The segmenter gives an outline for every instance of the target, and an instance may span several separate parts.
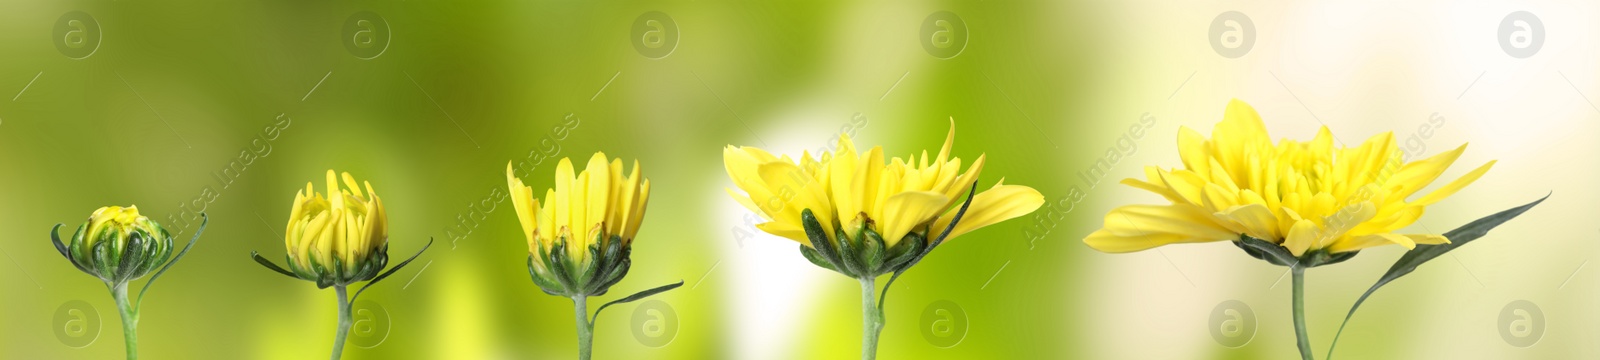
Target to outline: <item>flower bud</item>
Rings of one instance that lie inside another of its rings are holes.
[[[381,200],[373,190],[370,183],[365,183],[365,194],[348,172],[337,178],[333,169],[326,173],[326,189],[328,196],[315,192],[309,181],[305,189],[297,193],[291,213],[285,240],[289,271],[299,278],[315,282],[322,288],[374,279],[387,264],[387,217]]]
[[[98,277],[103,281],[112,284],[125,283],[139,278],[161,267],[172,255],[173,243],[171,235],[159,224],[140,214],[135,206],[110,206],[97,209],[82,226],[78,228],[68,244],[64,245],[55,240],[59,250],[80,270]]]
[[[621,160],[608,161],[603,153],[597,153],[589,161],[585,170],[575,175],[571,159],[563,158],[556,167],[555,188],[547,190],[543,204],[533,197],[533,190],[514,175],[510,163],[506,169],[511,198],[529,247],[528,267],[533,280],[546,293],[565,297],[602,295],[625,276],[631,265],[631,244],[639,228],[649,198],[650,182],[641,176],[639,165],[635,161],[631,173],[625,176]]]

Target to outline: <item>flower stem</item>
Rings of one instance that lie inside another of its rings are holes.
[[[129,300],[127,292],[127,283],[120,283],[111,286],[111,290],[120,314],[125,339],[126,357],[130,360],[134,360],[138,358],[137,349],[137,333],[136,328],[138,320],[137,310]]]
[[[1312,360],[1314,359],[1309,341],[1309,337],[1307,333],[1304,304],[1304,275],[1305,269],[1298,266],[1291,266],[1292,278],[1292,306],[1294,327],[1297,339],[1297,344],[1303,360]]]
[[[591,359],[593,339],[593,325],[588,318],[586,299],[586,295],[576,295],[571,298],[574,302],[576,327],[577,325],[579,357],[580,360],[587,360]]]
[[[881,309],[877,307],[874,299],[875,289],[875,277],[867,276],[860,279],[862,290],[863,322],[862,360],[872,360],[876,358],[876,352],[879,338],[885,322]]]
[[[352,318],[346,286],[336,284],[335,288],[337,297],[338,313],[338,323],[332,353],[330,359],[337,360],[341,358],[346,339],[352,324]]]

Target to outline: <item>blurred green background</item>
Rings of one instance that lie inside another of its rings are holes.
[[[140,320],[140,353],[151,359],[301,359],[327,356],[335,324],[333,292],[269,272],[248,259],[252,250],[279,260],[292,194],[331,167],[371,182],[391,212],[391,257],[409,256],[432,236],[437,242],[421,259],[363,295],[346,359],[563,359],[577,354],[570,300],[542,294],[527,278],[525,245],[503,195],[506,162],[528,161],[524,180],[537,189],[550,186],[554,157],[584,158],[597,151],[641,162],[655,189],[627,278],[592,304],[679,279],[687,285],[644,302],[610,308],[596,325],[596,359],[834,359],[859,354],[860,312],[856,282],[806,263],[791,241],[759,233],[750,215],[728,198],[720,150],[730,143],[790,154],[829,148],[840,131],[899,156],[937,147],[954,118],[957,156],[989,155],[982,186],[1001,180],[1036,187],[1051,203],[1037,214],[983,229],[944,246],[893,286],[881,358],[1281,359],[1294,355],[1287,286],[1276,284],[1282,271],[1220,243],[1178,246],[1127,255],[1098,254],[1080,243],[1111,207],[1161,199],[1114,183],[1147,165],[1178,166],[1174,142],[1180,124],[1208,133],[1228,98],[1242,98],[1260,109],[1275,137],[1309,138],[1324,123],[1345,140],[1391,131],[1404,138],[1434,119],[1448,124],[1407,149],[1429,154],[1473,142],[1461,165],[1500,159],[1496,171],[1431,212],[1416,229],[1435,233],[1554,191],[1552,200],[1489,238],[1380,291],[1354,319],[1337,352],[1344,358],[1590,358],[1597,357],[1593,211],[1600,112],[1584,94],[1600,94],[1595,3],[1549,3],[1461,10],[1439,3],[1216,4],[1208,2],[510,1],[0,1],[0,230],[0,358],[118,358],[123,350],[115,308],[102,285],[58,256],[45,233],[57,222],[73,228],[99,206],[133,204],[187,239],[201,210],[212,220],[196,248],[152,289]],[[1378,249],[1310,275],[1312,346],[1322,354],[1347,306],[1400,254],[1400,249]],[[1542,48],[1530,57],[1508,56],[1495,41],[1497,25],[1513,10],[1533,10],[1542,20]],[[1541,306],[1540,339],[1524,348],[1502,335],[1497,319],[1514,299]],[[1243,340],[1213,338],[1210,314],[1229,299],[1246,303],[1257,320]],[[1248,13],[1252,45],[1211,46],[1213,22],[1228,9]]]

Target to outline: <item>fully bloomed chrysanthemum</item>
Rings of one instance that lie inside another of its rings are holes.
[[[822,251],[820,260],[807,253],[816,264],[855,277],[869,277],[903,269],[912,257],[941,235],[953,238],[971,231],[1030,213],[1043,204],[1043,195],[1029,186],[1004,184],[1002,179],[992,187],[973,196],[967,212],[956,222],[959,207],[984,167],[985,156],[981,155],[963,172],[961,158],[951,156],[955,133],[953,124],[936,158],[923,151],[920,156],[895,157],[886,162],[882,148],[877,146],[859,154],[848,135],[841,134],[838,149],[817,158],[806,152],[796,161],[787,156],[775,156],[759,148],[727,146],[724,150],[725,167],[735,184],[744,194],[728,189],[729,194],[738,202],[769,221],[756,226],[763,231],[797,241],[809,248]],[[884,260],[859,262],[828,253],[842,248],[871,260],[873,252],[886,252]],[[808,212],[814,217],[821,233],[808,233],[804,216]],[[943,234],[952,222],[956,223],[947,235]],[[816,244],[819,239],[835,244]]]
[[[1479,178],[1493,166],[1493,160],[1425,195],[1413,196],[1436,180],[1464,152],[1466,145],[1422,160],[1407,162],[1392,133],[1379,134],[1354,147],[1335,147],[1335,139],[1325,126],[1308,142],[1284,139],[1274,145],[1256,111],[1241,100],[1232,100],[1209,140],[1190,128],[1181,128],[1178,141],[1183,167],[1168,170],[1147,166],[1145,180],[1126,179],[1122,183],[1162,195],[1171,203],[1164,205],[1129,205],[1114,209],[1104,218],[1104,227],[1083,240],[1093,249],[1114,253],[1138,251],[1168,244],[1241,240],[1245,236],[1278,244],[1297,257],[1316,251],[1339,254],[1392,243],[1411,248],[1419,244],[1442,244],[1451,241],[1442,235],[1394,233],[1418,220],[1427,206],[1446,198]]]

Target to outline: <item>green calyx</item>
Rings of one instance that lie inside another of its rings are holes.
[[[802,222],[812,246],[801,245],[800,249],[803,256],[817,266],[855,278],[874,277],[885,274],[901,271],[910,266],[917,257],[923,254],[925,249],[933,245],[930,239],[918,232],[911,232],[900,239],[896,244],[891,246],[874,230],[864,226],[853,236],[849,236],[841,227],[837,226],[834,236],[830,239],[810,209],[804,209],[802,213]]]
[[[532,279],[546,294],[566,297],[603,295],[626,275],[631,266],[631,246],[625,244],[620,236],[600,233],[583,251],[587,251],[587,256],[581,259],[574,257],[568,247],[574,244],[568,236],[558,237],[549,247],[539,247],[537,254],[530,254],[527,265]]]
[[[359,261],[351,270],[347,270],[341,259],[335,256],[332,264],[322,264],[314,260],[310,261],[310,267],[301,266],[292,257],[285,255],[285,262],[292,276],[305,280],[315,282],[319,289],[334,286],[346,286],[353,283],[370,280],[379,275],[388,262],[387,250],[389,245],[386,243],[378,249]]]
[[[1254,238],[1247,235],[1241,235],[1239,240],[1231,242],[1254,258],[1266,261],[1275,265],[1292,267],[1307,268],[1335,264],[1346,261],[1354,257],[1360,251],[1353,251],[1338,253],[1331,253],[1322,249],[1309,251],[1298,257],[1294,256],[1287,248],[1264,240]]]
[[[142,277],[161,268],[173,256],[173,243],[171,234],[154,221],[143,220],[126,227],[103,226],[91,233],[89,223],[82,224],[70,239],[68,244],[63,244],[58,236],[59,224],[52,230],[52,238],[59,252],[83,272],[93,275],[108,283],[125,283]]]

